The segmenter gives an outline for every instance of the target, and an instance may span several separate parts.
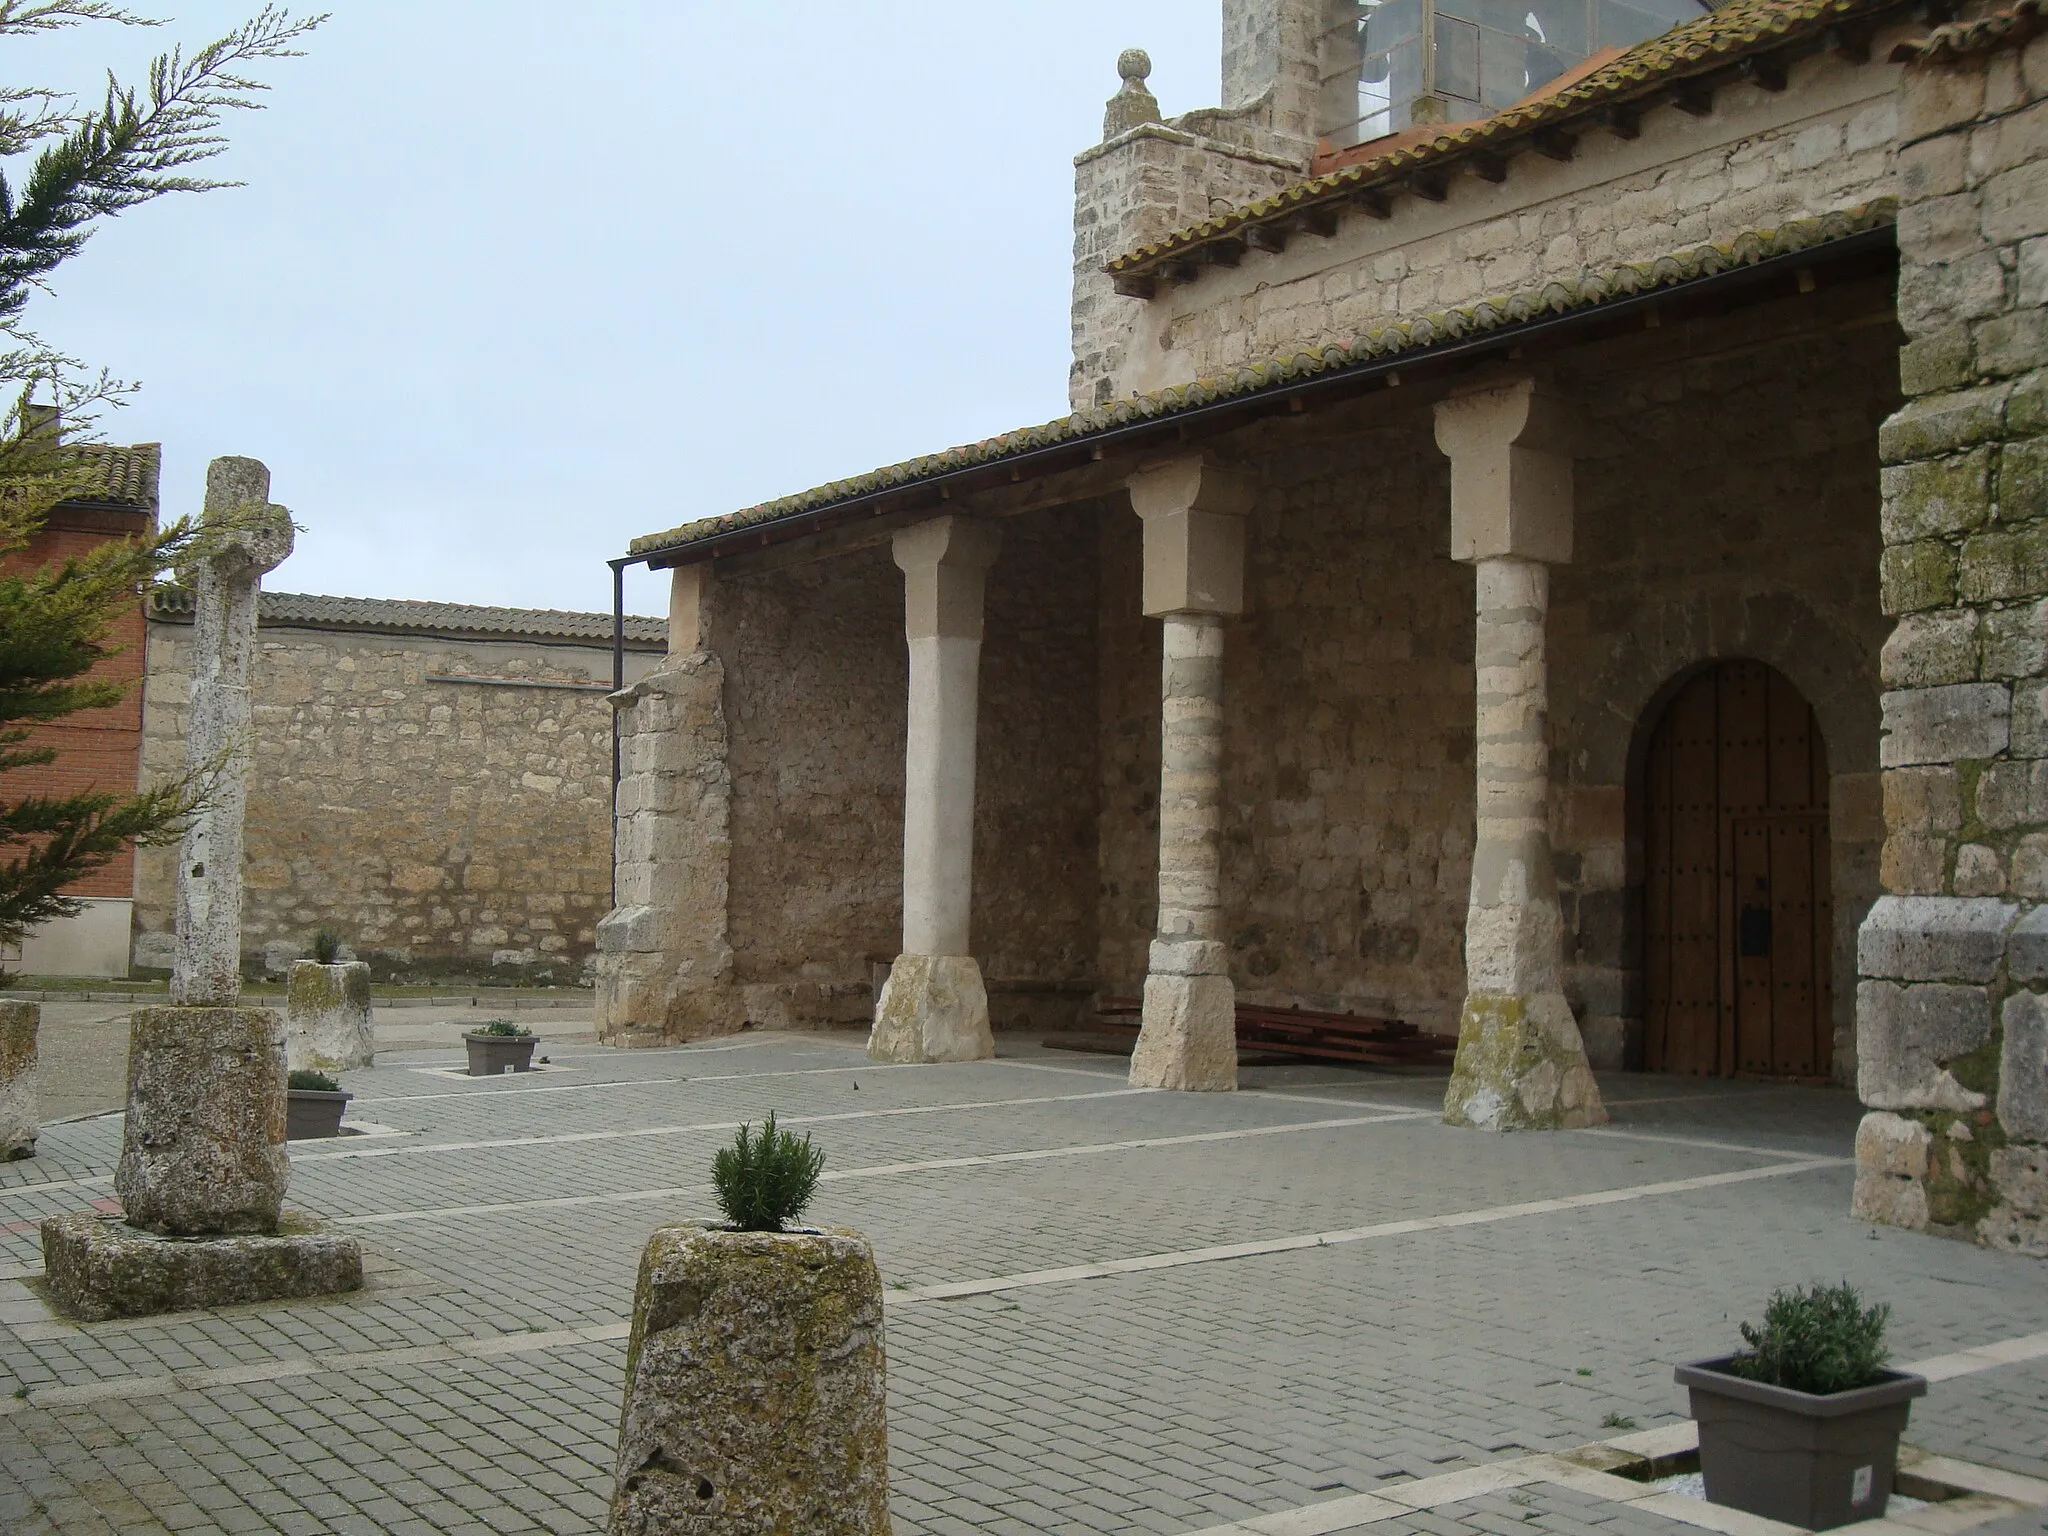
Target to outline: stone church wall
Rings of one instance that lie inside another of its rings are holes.
[[[1667,107],[1646,114],[1635,141],[1594,130],[1581,134],[1568,164],[1531,154],[1516,156],[1499,186],[1460,171],[1449,176],[1445,201],[1435,205],[1397,191],[1390,220],[1347,212],[1333,238],[1296,234],[1281,254],[1249,252],[1235,268],[1205,267],[1196,282],[1166,287],[1151,302],[1120,301],[1128,332],[1117,342],[1091,333],[1088,357],[1109,360],[1107,395],[1122,396],[1180,384],[1276,354],[1345,341],[1398,321],[1665,254],[1861,204],[1893,193],[1896,69],[1822,56],[1794,65],[1789,89],[1775,93],[1747,83],[1718,89],[1711,114],[1697,119]]]
[[[253,675],[254,762],[249,795],[243,931],[246,970],[260,976],[309,951],[315,930],[332,926],[378,977],[579,983],[592,950],[595,924],[610,906],[610,648],[275,626],[266,622],[259,632]],[[189,623],[151,621],[144,712],[144,774],[152,782],[182,769],[192,633]],[[169,966],[175,849],[149,849],[139,855],[134,960],[145,971]],[[628,655],[630,681],[652,660],[638,644]]]
[[[902,575],[885,546],[719,581],[709,644],[723,660],[731,785],[730,931],[735,973],[748,1021],[759,1028],[860,1023],[872,1017],[875,967],[894,958],[900,942],[907,659]],[[1070,1020],[1092,981],[1095,917],[1094,653],[1095,509],[1086,505],[1002,519],[1003,547],[988,575],[978,719],[974,936],[997,1028]]]
[[[1663,328],[1575,353],[1559,365],[1560,388],[1582,400],[1591,430],[1578,477],[1577,558],[1552,573],[1553,839],[1558,853],[1571,999],[1601,1060],[1619,1066],[1640,1016],[1640,832],[1629,842],[1630,771],[1663,688],[1709,659],[1747,657],[1777,665],[1807,693],[1828,737],[1833,795],[1837,1074],[1853,1065],[1853,932],[1877,889],[1877,657],[1885,629],[1877,598],[1876,427],[1894,403],[1890,288],[1881,278],[1711,322]],[[1391,1013],[1453,1031],[1464,988],[1462,943],[1473,826],[1472,572],[1449,559],[1449,465],[1434,444],[1430,397],[1395,392],[1345,411],[1256,429],[1226,446],[1262,476],[1262,503],[1250,519],[1248,613],[1227,627],[1224,876],[1233,978],[1245,1000]],[[1138,618],[1138,519],[1107,508],[1101,543],[1101,912],[1097,970],[1106,992],[1135,995],[1153,922],[1158,756],[1158,624]]]

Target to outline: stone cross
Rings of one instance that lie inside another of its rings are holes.
[[[241,902],[244,817],[251,755],[249,674],[257,625],[257,603],[261,577],[291,554],[294,534],[287,510],[269,503],[269,471],[259,460],[225,456],[209,464],[202,527],[202,549],[185,572],[195,591],[194,668],[186,746],[186,769],[210,779],[208,802],[194,815],[181,843],[176,885],[176,945],[169,999],[174,1006],[230,1006],[240,995]]]

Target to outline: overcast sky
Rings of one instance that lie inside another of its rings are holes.
[[[215,167],[246,187],[157,201],[106,224],[29,315],[46,339],[145,386],[104,428],[116,440],[164,443],[166,512],[195,511],[210,457],[258,456],[303,528],[294,557],[267,581],[278,590],[590,609],[609,607],[606,561],[633,537],[1065,413],[1072,155],[1096,141],[1122,47],[1147,47],[1167,113],[1216,103],[1218,0],[844,0],[839,5],[636,0],[336,0],[304,59],[268,65],[269,110],[232,117],[233,150]],[[9,82],[92,87],[105,66],[135,78],[158,47],[211,40],[249,14],[258,0],[129,0],[173,24],[150,32],[102,25],[9,45]],[[659,612],[666,598],[642,575],[628,607]]]

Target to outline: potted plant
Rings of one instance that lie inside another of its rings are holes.
[[[508,1019],[497,1018],[484,1021],[463,1035],[468,1057],[468,1076],[496,1075],[511,1071],[524,1072],[532,1070],[531,1060],[538,1041],[528,1029]]]
[[[1675,1379],[1689,1390],[1707,1500],[1813,1531],[1882,1516],[1892,1489],[1898,1449],[1913,1399],[1927,1392],[1925,1377],[1885,1368],[1888,1305],[1864,1306],[1856,1291],[1846,1283],[1775,1292],[1768,1302],[1762,1329],[1743,1324],[1744,1352],[1677,1366]]]
[[[700,1529],[800,1530],[815,1536],[886,1536],[889,1527],[882,1289],[870,1246],[857,1232],[793,1227],[818,1186],[824,1157],[809,1141],[779,1129],[770,1115],[757,1135],[746,1125],[713,1162],[713,1184],[724,1223],[688,1222],[657,1229],[642,1255],[629,1347],[610,1527],[613,1532]]]
[[[301,1069],[289,1072],[287,1083],[287,1139],[293,1141],[341,1136],[341,1120],[352,1094],[342,1090],[334,1079],[318,1071]]]

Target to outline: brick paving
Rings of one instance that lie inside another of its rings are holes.
[[[109,1198],[120,1123],[112,1116],[51,1127],[34,1162],[0,1168],[0,1531],[587,1532],[602,1530],[635,1261],[652,1226],[709,1212],[708,1161],[733,1123],[772,1110],[815,1134],[831,1159],[815,1218],[870,1234],[888,1282],[893,1486],[899,1533],[1190,1533],[1339,1499],[1682,1420],[1670,1363],[1725,1348],[1775,1285],[1845,1276],[1893,1306],[1896,1354],[1909,1361],[2048,1330],[2048,1272],[2039,1263],[1847,1220],[1854,1098],[1838,1091],[1644,1077],[1609,1077],[1610,1131],[1502,1138],[1446,1129],[1433,1118],[1440,1080],[1309,1068],[1253,1068],[1240,1095],[1128,1094],[1116,1061],[1056,1055],[1007,1039],[999,1062],[927,1069],[868,1066],[854,1036],[763,1036],[661,1052],[605,1052],[569,1022],[547,1074],[472,1082],[433,1071],[457,1059],[428,1040],[349,1078],[353,1117],[397,1133],[296,1148],[291,1204],[349,1224],[371,1253],[372,1285],[357,1297],[84,1326],[53,1321],[35,1296],[35,1216]],[[1916,1408],[1910,1439],[1929,1450],[2048,1479],[2048,1355],[1940,1381]],[[1547,1483],[1379,1519],[1402,1536],[1685,1532],[1659,1513]]]

